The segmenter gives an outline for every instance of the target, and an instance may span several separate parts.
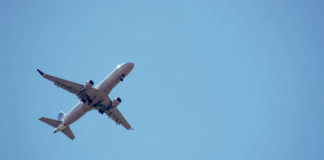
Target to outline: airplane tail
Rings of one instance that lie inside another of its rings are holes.
[[[48,118],[44,117],[40,117],[39,120],[55,128],[57,129],[53,132],[55,133],[60,130],[57,127],[61,124],[63,119],[65,118],[66,114],[61,111],[58,116],[58,120]],[[72,140],[75,138],[75,137],[72,131],[68,125],[67,127],[66,127],[62,130],[60,131],[63,133]]]
[[[67,127],[62,130],[61,132],[63,133],[72,140],[75,138],[75,137],[72,131],[68,125]]]
[[[65,119],[66,114],[65,113],[61,111],[58,115],[58,119],[59,121],[63,121],[64,117]]]
[[[39,120],[42,121],[47,124],[55,128],[57,128],[61,123],[61,121],[57,120],[44,117],[40,117]]]

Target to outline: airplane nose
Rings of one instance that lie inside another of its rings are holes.
[[[134,67],[134,63],[127,63],[127,66],[131,71]]]

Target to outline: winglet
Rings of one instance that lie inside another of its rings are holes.
[[[128,129],[131,130],[135,130],[132,128]]]
[[[38,69],[37,70],[43,77],[44,73]]]

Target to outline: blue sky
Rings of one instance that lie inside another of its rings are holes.
[[[2,105],[0,141],[0,159],[30,159],[34,160],[71,159],[94,159],[177,160],[181,159],[228,160],[320,160],[324,159],[324,132],[322,124],[324,120],[323,81],[324,39],[323,2],[311,0],[264,1],[248,0],[213,1],[173,0],[158,1],[142,0],[117,0],[80,1],[74,0],[36,1],[11,1],[5,0],[0,2],[0,52],[2,56],[0,60]],[[91,79],[97,84],[111,72],[117,65],[125,62],[132,62],[136,64],[129,76],[112,91],[110,97],[120,97],[123,101],[119,108],[135,130],[130,132],[97,112],[91,111],[71,126],[76,138],[72,141],[61,133],[53,134],[53,128],[39,121],[39,117],[57,118],[57,114],[62,111],[67,113],[78,101],[75,96],[55,87],[52,83],[44,79],[37,73],[36,68],[55,76],[79,83]]]

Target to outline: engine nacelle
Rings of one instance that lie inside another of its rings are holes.
[[[112,102],[112,108],[116,108],[121,102],[121,99],[119,97],[115,98]]]
[[[85,83],[84,88],[85,90],[92,87],[94,84],[95,83],[91,80],[89,80]]]

